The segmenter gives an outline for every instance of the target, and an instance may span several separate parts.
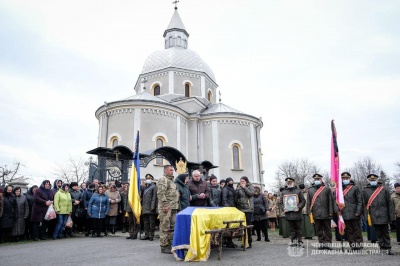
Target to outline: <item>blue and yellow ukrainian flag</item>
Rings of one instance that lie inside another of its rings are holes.
[[[142,207],[141,208],[140,197],[140,169],[139,146],[139,132],[138,130],[136,139],[134,152],[133,157],[132,167],[130,181],[128,201],[130,206],[131,206],[133,212],[136,219],[136,223],[140,225],[140,218]]]

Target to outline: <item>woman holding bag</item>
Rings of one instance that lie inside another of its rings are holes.
[[[45,241],[46,237],[45,237],[48,224],[48,221],[44,219],[46,213],[50,205],[54,204],[53,203],[54,194],[51,190],[51,185],[49,180],[44,180],[39,188],[35,191],[34,198],[34,203],[32,207],[32,214],[31,218],[33,235],[33,240],[38,242],[39,238]],[[40,225],[41,222],[41,227]]]
[[[59,189],[55,195],[54,200],[54,207],[55,211],[57,214],[57,222],[52,238],[54,241],[56,238],[61,239],[63,233],[65,229],[65,225],[68,218],[71,214],[72,210],[72,205],[71,196],[69,192],[69,184],[65,183],[64,183],[60,189]]]

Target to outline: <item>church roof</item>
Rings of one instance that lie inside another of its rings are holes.
[[[212,104],[208,106],[208,108],[204,110],[201,114],[207,114],[224,113],[235,113],[244,114],[244,113],[238,110],[226,105],[222,103],[215,103],[217,104]]]
[[[151,54],[147,59],[144,65],[142,70],[142,74],[150,73],[151,72],[168,68],[173,67],[185,70],[192,70],[196,71],[203,72],[209,76],[214,82],[216,82],[214,74],[210,67],[201,59],[197,53],[189,49],[185,49],[177,47],[173,47],[171,48],[157,51]]]
[[[187,33],[184,25],[176,9],[175,11],[168,26],[166,30],[166,32],[170,31],[174,29],[178,29],[186,32]],[[165,37],[165,32],[164,35]]]
[[[143,100],[156,101],[165,103],[168,102],[162,99],[152,95],[146,92],[143,92],[129,97],[122,100]]]

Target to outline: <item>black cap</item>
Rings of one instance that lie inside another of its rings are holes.
[[[400,186],[400,183],[398,182],[397,181],[394,185],[394,188],[396,188]]]
[[[348,172],[343,172],[341,175],[341,177],[351,177],[351,174]]]
[[[300,188],[298,189],[304,189],[305,187],[305,185],[304,184],[300,184],[298,187]]]
[[[321,179],[322,177],[323,176],[317,173],[312,176],[314,179]]]
[[[154,180],[154,178],[151,174],[147,174],[146,173],[145,178],[152,178],[150,179]]]
[[[226,178],[226,184],[227,184],[231,181],[232,181],[234,180],[230,177]]]
[[[367,177],[367,179],[377,179],[380,177],[375,174],[369,174]]]
[[[287,181],[295,181],[294,178],[288,177],[284,180]]]
[[[70,186],[71,188],[75,186],[79,186],[77,182],[71,182]]]

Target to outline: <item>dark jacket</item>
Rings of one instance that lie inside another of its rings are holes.
[[[149,186],[142,186],[141,189],[141,198],[142,210],[142,214],[156,214],[157,208],[157,186],[153,183]]]
[[[369,213],[371,217],[372,223],[378,225],[385,224],[389,224],[395,220],[394,209],[393,203],[390,197],[390,193],[384,187],[381,192],[376,196],[369,209]],[[363,198],[365,206],[367,206],[369,198],[371,197],[374,192],[380,185],[376,186],[372,186],[369,184],[363,189]],[[367,217],[368,212],[365,210],[365,214]]]
[[[209,186],[210,192],[210,206],[214,207],[219,206],[221,206],[221,190],[219,185],[215,186],[215,187],[210,184]]]
[[[235,188],[234,190],[233,186],[231,187],[228,185],[227,185],[223,188],[222,193],[222,206],[225,207],[236,207],[235,192]]]
[[[31,221],[34,222],[42,222],[46,213],[48,209],[48,207],[46,204],[47,201],[52,201],[54,200],[54,196],[53,192],[49,189],[46,194],[46,188],[45,190],[43,183],[36,191],[34,195],[34,203],[32,209]]]
[[[14,195],[12,194],[4,193],[3,196],[3,214],[1,220],[1,228],[10,228],[14,227],[15,222],[17,218],[17,215],[18,211],[16,199]]]
[[[96,190],[94,189],[92,190],[88,189],[84,191],[82,198],[83,203],[83,207],[87,209],[88,207],[89,202],[93,194],[94,194]]]
[[[26,197],[26,199],[28,203],[29,207],[29,214],[28,219],[30,220],[31,215],[32,213],[32,209],[34,202],[34,195],[32,189],[34,188],[32,187],[24,194]]]
[[[268,211],[269,207],[268,201],[263,193],[261,193],[257,195],[255,194],[253,195],[254,209],[254,214],[253,216],[255,221],[264,220],[268,218],[268,217],[266,213]]]
[[[300,189],[299,190],[296,186],[292,188],[290,188],[286,186],[283,190],[282,192],[282,196],[279,203],[281,206],[281,208],[285,213],[285,218],[287,220],[302,220],[302,209],[305,207],[306,201],[303,194]],[[297,205],[298,211],[287,211],[285,212],[284,205],[286,199],[285,195],[297,195],[297,199],[298,199]],[[314,205],[313,209],[316,207]]]
[[[78,208],[84,205],[82,201],[83,195],[81,191],[79,190],[76,191],[72,189],[70,189],[69,192],[71,196],[72,208],[72,213],[75,213]],[[80,202],[78,205],[75,205],[75,202],[76,200]]]
[[[254,188],[252,184],[251,183],[247,183],[247,184],[244,188],[240,186],[239,187],[235,192],[236,204],[237,209],[238,209],[243,212],[253,212],[254,208],[253,198],[254,192]]]
[[[312,209],[313,218],[315,219],[319,219],[323,220],[328,219],[332,219],[334,210],[332,195],[331,189],[322,184],[324,188],[321,193],[320,193],[316,199]],[[312,186],[308,191],[307,210],[308,213],[310,213],[310,210],[312,199],[314,195],[319,188],[321,186],[317,186],[313,183]]]
[[[190,178],[187,184],[191,193],[192,198],[191,203],[190,201],[191,206],[206,206],[208,205],[208,201],[210,197],[210,192],[208,184],[206,181],[201,179],[197,182]],[[203,192],[206,196],[206,198],[202,199],[198,198],[198,195]]]
[[[180,204],[180,211],[181,211],[190,206],[190,196],[191,194],[188,186],[181,181],[181,180],[177,178],[176,177],[174,181],[177,186],[179,192],[180,198],[179,196]]]
[[[127,191],[122,191],[120,192],[121,198],[121,207],[122,211],[128,212],[132,212],[132,209],[130,205],[129,204],[128,197],[129,189],[129,187]]]
[[[350,184],[346,185],[347,186],[343,185],[343,192],[347,187],[352,186],[350,190],[344,196],[345,207],[343,208],[341,212],[344,220],[356,220],[360,219],[362,214],[363,214],[363,206],[362,193],[360,189],[356,186],[353,180],[350,180]],[[358,216],[355,215],[358,214]]]

